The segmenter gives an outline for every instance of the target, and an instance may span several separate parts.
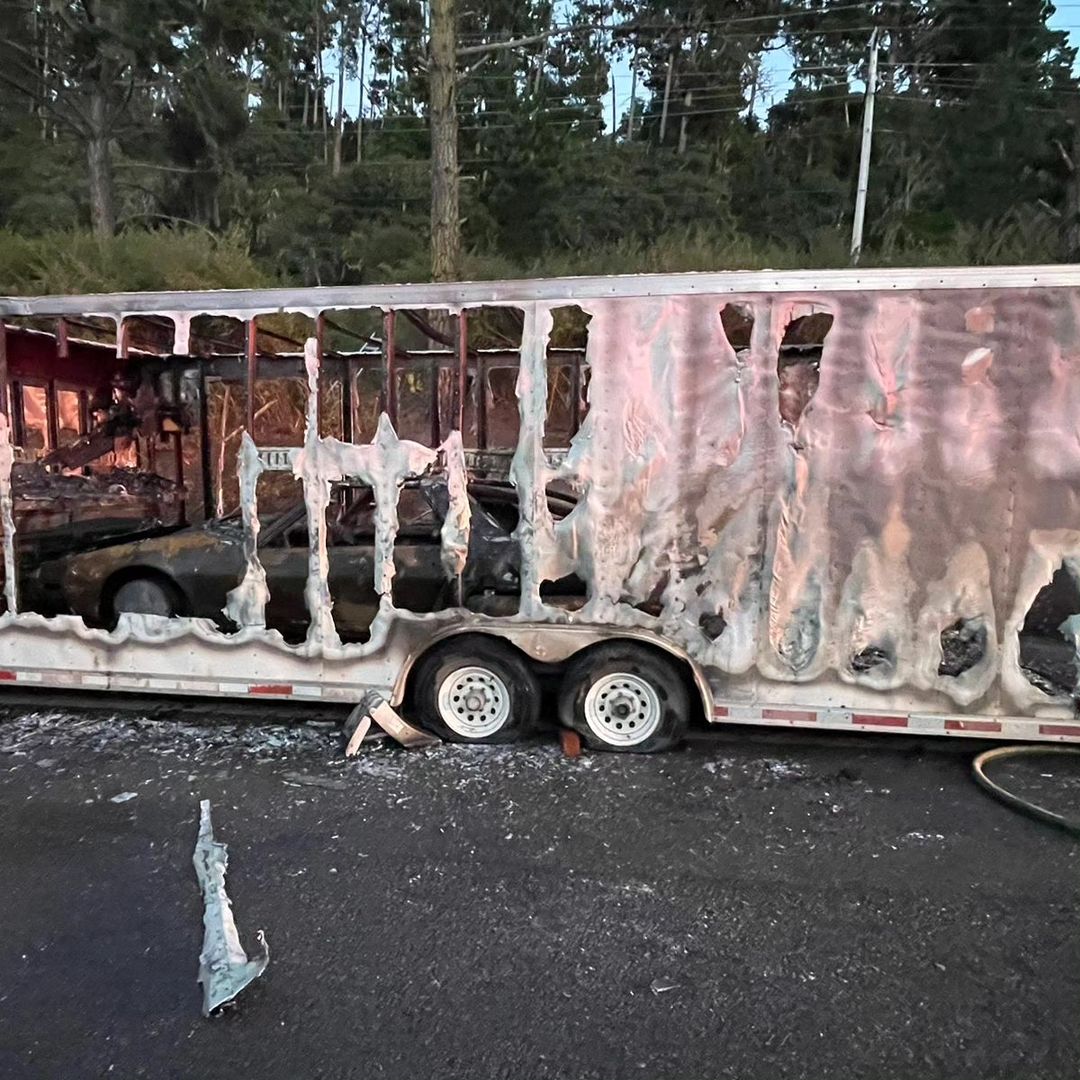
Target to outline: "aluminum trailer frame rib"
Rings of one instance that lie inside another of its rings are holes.
[[[455,610],[425,617],[397,610],[391,601],[397,494],[402,481],[440,463],[463,491],[464,449],[456,432],[440,448],[400,439],[386,421],[372,443],[358,446],[318,434],[320,341],[307,340],[308,426],[291,466],[305,488],[311,545],[306,590],[311,626],[307,641],[293,647],[265,627],[266,585],[255,546],[228,605],[238,633],[195,620],[124,616],[114,632],[87,629],[78,619],[19,613],[10,576],[8,613],[0,619],[0,679],[53,685],[357,700],[372,687],[399,701],[411,663],[434,639],[465,632],[504,636],[537,660],[560,660],[597,641],[625,635],[650,642],[689,663],[708,717],[720,721],[1042,739],[1080,739],[1072,694],[1048,692],[1030,682],[1021,664],[1019,634],[1034,599],[1060,567],[1080,574],[1080,266],[683,274],[499,282],[0,299],[0,316],[162,316],[175,323],[174,354],[186,354],[192,316],[213,313],[249,320],[261,314],[373,307],[460,310],[482,305],[513,305],[525,319],[517,387],[521,430],[510,472],[520,498],[521,593],[519,614],[498,620]],[[343,646],[334,628],[327,572],[326,507],[331,484],[344,477],[369,482],[377,496],[378,555],[374,572],[382,603],[369,643]],[[588,314],[589,411],[562,461],[544,450],[548,344],[555,310],[570,304]],[[811,389],[785,405],[780,359],[786,333],[806,318],[831,320]],[[545,604],[541,584],[574,573],[586,581],[587,603],[572,614]],[[944,671],[942,635],[960,623],[982,643],[962,671]],[[258,457],[249,439],[239,465],[249,530],[257,523]],[[442,535],[448,566],[468,548],[467,516],[458,502]],[[580,492],[579,505],[565,520],[553,521],[542,493],[555,480]],[[11,450],[6,422],[0,429],[0,511],[10,496]],[[725,308],[751,327],[747,342],[732,343],[724,329]],[[4,513],[5,555],[12,571],[13,524]]]

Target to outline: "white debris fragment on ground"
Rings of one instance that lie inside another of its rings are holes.
[[[193,860],[204,898],[204,939],[200,957],[198,981],[202,984],[204,993],[203,1013],[207,1017],[216,1009],[230,1002],[248,985],[265,971],[269,961],[269,950],[263,930],[259,930],[257,935],[262,954],[250,960],[240,942],[230,900],[224,887],[228,859],[226,846],[214,839],[209,800],[201,800],[200,805],[200,825]]]
[[[109,801],[118,804],[126,802],[136,798],[138,793],[130,791],[125,791],[111,797]]]

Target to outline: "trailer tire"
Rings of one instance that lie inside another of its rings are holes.
[[[472,636],[462,640],[452,640],[433,649],[419,661],[412,683],[412,708],[419,725],[448,741],[461,743],[490,744],[515,742],[534,729],[539,718],[540,692],[536,677],[525,658],[508,645],[482,636]]]
[[[577,731],[590,748],[615,752],[652,753],[672,748],[683,741],[689,721],[690,699],[685,682],[675,663],[653,650],[635,643],[622,641],[599,645],[576,656],[567,669],[559,695],[559,719],[561,724]]]

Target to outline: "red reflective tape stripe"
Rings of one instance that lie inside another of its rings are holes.
[[[817,712],[810,711],[775,709],[761,709],[762,719],[779,720],[794,722],[817,722]]]
[[[725,706],[714,706],[714,716],[719,717],[729,717],[729,709]]]
[[[265,685],[251,685],[248,689],[248,694],[271,695],[291,695],[294,687],[290,684],[267,684]]]
[[[1080,726],[1065,724],[1039,724],[1039,734],[1044,735],[1052,735],[1080,737]]]
[[[16,681],[17,675],[15,671],[0,670],[0,681]]]
[[[945,730],[952,731],[966,731],[996,733],[1001,733],[1002,726],[999,722],[979,720],[966,720],[946,719],[944,723]]]
[[[852,723],[886,727],[907,727],[909,721],[907,716],[898,716],[863,714],[852,714]]]

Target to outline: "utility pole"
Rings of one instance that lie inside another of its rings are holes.
[[[432,281],[454,281],[460,278],[461,243],[458,150],[458,125],[456,109],[457,60],[455,0],[429,0],[430,52],[429,61],[431,161],[432,175],[431,232]]]
[[[878,55],[878,31],[875,26],[870,37],[859,169],[852,234],[851,251],[851,262],[857,264],[861,255],[872,142],[877,75]]]
[[[663,145],[665,139],[673,74],[675,59],[675,49],[671,48],[669,54],[659,130],[658,144]]]
[[[345,23],[343,18],[339,23],[338,29],[339,39],[338,62],[337,95],[337,108],[334,137],[332,175],[339,175],[342,169],[342,150],[345,114],[343,100],[346,55],[345,34]]]
[[[609,61],[609,65],[611,80],[611,137],[614,143],[617,138],[618,131],[617,102],[617,91],[614,64]],[[615,49],[615,36],[614,32],[615,16],[615,6],[613,1],[611,6],[612,24],[612,30],[608,37],[608,49],[609,57],[613,57]]]
[[[611,136],[613,141],[617,139],[618,129],[616,86],[615,73],[612,67],[611,76],[612,83],[611,92]]]
[[[687,147],[688,123],[693,97],[693,90],[688,88],[684,95],[683,109],[683,113],[680,119],[680,125],[677,149],[677,154],[681,156],[685,153]]]
[[[362,161],[363,145],[363,131],[365,92],[367,36],[367,27],[365,14],[362,7],[361,20],[361,46],[359,68],[359,99],[357,117],[357,128],[356,159],[358,163]]]

